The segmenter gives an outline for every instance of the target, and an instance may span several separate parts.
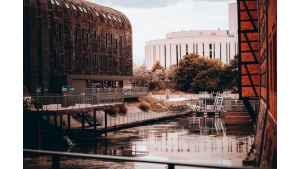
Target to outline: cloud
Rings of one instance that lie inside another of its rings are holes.
[[[110,5],[117,6],[127,8],[161,8],[169,6],[175,5],[182,1],[187,1],[185,0],[89,0],[89,1],[105,6],[112,6]],[[200,1],[205,2],[229,2],[233,0],[193,0],[191,1],[202,2]]]

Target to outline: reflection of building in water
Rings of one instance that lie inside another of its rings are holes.
[[[227,136],[225,130],[217,135],[212,135],[217,133],[215,127],[215,123],[223,123],[222,118],[210,117],[202,118],[200,124],[200,128],[195,118],[191,118],[187,120],[189,123],[185,129],[177,132],[173,132],[168,129],[160,131],[149,131],[147,138],[133,142],[132,148],[133,152],[137,152],[136,156],[144,153],[144,155],[148,155],[160,157],[165,157],[173,159],[190,160],[195,160],[200,158],[207,159],[211,157],[216,157],[221,159],[219,160],[228,159],[233,159],[237,156],[246,154],[250,149],[253,142],[253,137],[249,136],[241,137],[231,136]],[[201,124],[206,118],[206,126]],[[205,134],[205,129],[207,131]],[[143,133],[148,131],[144,131]]]

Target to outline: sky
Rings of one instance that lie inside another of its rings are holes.
[[[129,19],[132,25],[133,41],[133,60],[137,66],[143,65],[145,58],[145,43],[148,41],[160,39],[164,39],[166,34],[171,32],[197,30],[216,30],[219,28],[222,30],[228,30],[228,4],[237,2],[234,0],[87,0],[95,3],[118,10],[125,14]]]

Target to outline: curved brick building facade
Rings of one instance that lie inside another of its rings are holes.
[[[28,89],[30,93],[35,94],[35,92],[60,93],[63,86],[74,86],[76,94],[84,92],[88,84],[86,83],[94,82],[100,85],[100,87],[117,87],[122,86],[132,78],[132,28],[129,20],[122,12],[90,2],[82,0],[23,0],[23,42],[24,46],[23,63],[24,84]]]

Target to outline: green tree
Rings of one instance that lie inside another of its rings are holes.
[[[181,91],[190,91],[191,87],[191,83],[193,82],[193,78],[196,76],[197,72],[197,64],[195,64],[197,58],[200,58],[199,55],[195,54],[196,53],[192,53],[184,56],[183,59],[180,60],[178,67],[175,72],[176,72],[175,80],[176,86],[175,84],[176,89],[177,89]]]
[[[143,80],[137,80],[135,84],[139,87],[144,87],[149,86],[150,82],[150,73],[147,69],[145,65],[140,66],[138,69],[133,70],[133,76],[138,77],[144,77],[147,79]]]

